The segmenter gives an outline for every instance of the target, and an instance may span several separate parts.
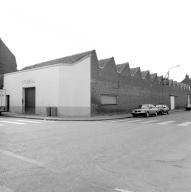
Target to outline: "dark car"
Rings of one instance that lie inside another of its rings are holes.
[[[156,107],[157,107],[159,111],[158,110],[158,114],[163,115],[164,114],[168,114],[169,112],[169,107],[167,105],[159,104],[161,105],[156,105]]]
[[[157,116],[158,112],[158,108],[157,108],[152,104],[141,104],[143,105],[138,105],[140,106],[136,109],[132,110],[132,113],[133,117],[140,116],[148,117],[152,115]]]

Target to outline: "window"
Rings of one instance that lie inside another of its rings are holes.
[[[117,96],[115,95],[101,95],[101,104],[104,105],[116,105],[117,103]]]

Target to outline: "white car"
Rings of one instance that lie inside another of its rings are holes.
[[[157,108],[152,104],[141,104],[143,105],[138,105],[140,106],[136,109],[133,109],[132,112],[133,117],[140,116],[148,117],[152,115],[157,116],[158,114],[158,110],[159,112],[158,108]]]

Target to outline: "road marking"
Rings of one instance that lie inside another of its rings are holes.
[[[185,122],[183,123],[177,125],[179,126],[187,126],[191,124],[191,122]]]
[[[147,121],[141,122],[142,124],[146,124],[158,122],[160,120],[151,120]]]
[[[115,123],[120,123],[129,122],[126,120],[109,120],[104,122]]]
[[[13,124],[22,125],[27,123],[16,122],[10,121],[9,121],[0,121],[0,123],[6,123]]]
[[[174,121],[166,121],[162,122],[156,124],[163,125],[169,124],[172,123],[176,121]]]
[[[129,123],[134,122],[139,122],[143,120],[113,120],[111,121],[107,120],[109,121],[104,121],[105,123],[109,123],[107,122],[112,123],[128,123],[131,122]]]
[[[125,121],[129,123],[135,122],[139,122],[143,120],[131,120],[129,121]]]
[[[45,167],[45,165],[40,162],[26,157],[18,155],[14,153],[9,151],[3,150],[0,149],[0,153],[1,153],[8,156],[13,157],[17,159],[21,160],[28,163],[36,165],[40,167]]]
[[[117,188],[113,189],[116,191],[123,192],[134,192],[132,191],[126,190]]]
[[[33,123],[41,124],[43,122],[35,121],[23,120],[16,120],[20,122]]]
[[[2,124],[0,124],[0,126],[5,126]]]

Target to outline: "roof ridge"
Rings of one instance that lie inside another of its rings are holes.
[[[22,69],[20,70],[25,70],[33,68],[41,67],[45,66],[52,65],[60,63],[66,63],[71,64],[76,62],[86,56],[90,54],[96,50],[90,50],[92,51],[88,51],[84,52],[71,55],[55,59],[47,61],[42,62],[32,65],[25,67]]]

